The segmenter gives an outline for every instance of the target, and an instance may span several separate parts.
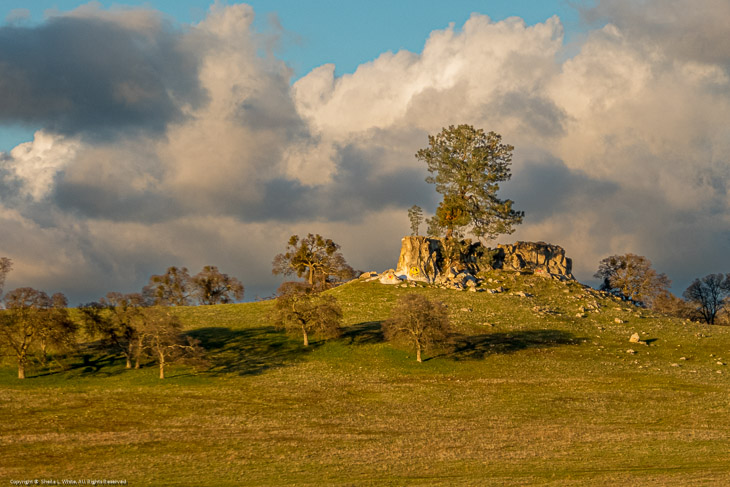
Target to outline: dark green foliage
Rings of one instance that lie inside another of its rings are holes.
[[[417,151],[416,158],[427,163],[431,175],[425,180],[436,185],[436,190],[444,196],[434,218],[429,221],[429,234],[435,233],[438,228],[445,229],[446,237],[458,236],[466,230],[480,238],[493,239],[498,235],[512,233],[514,225],[521,223],[524,213],[513,209],[511,200],[502,200],[497,197],[500,182],[509,180],[511,176],[510,169],[513,147],[502,143],[501,136],[493,132],[486,133],[469,125],[463,125],[446,127],[437,135],[428,137],[430,147]]]
[[[319,290],[326,289],[335,283],[345,281],[354,278],[355,272],[346,262],[343,256],[339,251],[340,246],[330,239],[325,238],[318,234],[314,235],[310,233],[305,238],[301,238],[297,235],[292,235],[289,240],[286,251],[275,256],[272,263],[273,267],[272,274],[295,275],[300,278],[306,277],[308,285]]]
[[[422,210],[418,205],[413,205],[408,211],[408,215],[411,227],[411,235],[416,237],[419,233],[419,228],[420,224],[423,220],[423,215]]]

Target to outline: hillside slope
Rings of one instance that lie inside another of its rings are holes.
[[[127,479],[130,485],[720,485],[730,483],[729,372],[724,364],[730,343],[730,330],[661,317],[570,281],[564,282],[527,274],[494,272],[486,277],[486,288],[504,288],[501,293],[455,291],[428,287],[403,287],[356,281],[329,291],[339,298],[345,314],[344,338],[303,349],[297,337],[288,337],[270,326],[267,315],[271,302],[183,308],[178,310],[190,334],[199,338],[209,351],[210,368],[197,373],[182,367],[172,369],[169,380],[158,381],[154,367],[125,371],[118,357],[96,356],[72,360],[70,370],[49,373],[19,382],[10,363],[0,373],[0,479]],[[447,303],[455,334],[451,344],[426,354],[427,361],[418,365],[411,350],[383,342],[380,326],[399,295],[420,292]],[[645,344],[628,343],[632,333],[638,333]]]

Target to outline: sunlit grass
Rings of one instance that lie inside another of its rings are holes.
[[[495,272],[486,287],[505,287],[504,294],[458,292],[431,288],[404,288],[357,282],[330,291],[341,301],[346,328],[343,338],[304,349],[299,340],[271,327],[267,315],[271,302],[177,309],[189,332],[208,348],[210,366],[200,371],[173,365],[167,379],[160,381],[153,366],[128,371],[119,357],[95,354],[65,358],[47,370],[29,370],[29,379],[18,381],[10,361],[0,371],[0,479],[7,482],[13,479],[127,479],[131,485],[721,485],[730,483],[730,398],[725,361],[730,342],[727,328],[710,328],[654,315],[580,286],[531,276]],[[411,350],[383,342],[380,326],[401,293],[421,292],[447,303],[454,328],[453,342],[426,353],[420,365]],[[647,346],[627,342],[634,331],[651,343]],[[511,295],[521,290],[534,297]]]

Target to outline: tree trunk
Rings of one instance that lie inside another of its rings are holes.
[[[416,345],[416,353],[417,357],[416,358],[417,362],[421,363],[422,362],[421,351],[421,346],[420,342],[417,342]]]
[[[140,369],[141,354],[142,352],[143,346],[143,342],[142,337],[139,337],[137,345],[135,351],[135,369]]]
[[[303,343],[304,347],[308,347],[309,345],[308,335],[306,330],[303,326],[302,328],[303,336]]]
[[[165,358],[164,354],[160,352],[159,355],[159,367],[160,373],[159,377],[160,379],[164,379],[165,378],[164,373],[165,362]]]
[[[126,360],[126,364],[125,368],[127,369],[131,369],[132,368],[131,359],[129,355],[125,355]]]
[[[18,379],[25,379],[25,365],[24,361],[19,361],[18,364]]]
[[[313,266],[311,265],[310,264],[309,269],[308,282],[311,287],[313,284]]]

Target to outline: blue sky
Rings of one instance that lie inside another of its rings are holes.
[[[295,80],[322,64],[335,63],[337,75],[352,73],[361,64],[374,59],[383,52],[405,50],[420,52],[429,34],[436,29],[442,29],[452,23],[459,27],[475,12],[486,14],[495,21],[514,16],[520,17],[530,24],[541,22],[557,14],[563,24],[568,42],[575,35],[585,30],[577,10],[567,0],[466,0],[450,2],[438,1],[399,1],[377,0],[365,2],[343,1],[254,0],[247,3],[253,7],[256,14],[255,27],[262,32],[281,33],[276,55],[293,69]],[[71,10],[89,2],[74,0],[5,0],[0,7],[0,19],[22,25],[30,25],[42,22],[55,12]],[[163,12],[181,24],[197,23],[204,19],[212,2],[208,0],[97,1],[95,3],[107,8],[149,7]],[[37,127],[18,125],[0,125],[0,151],[8,151],[21,142],[29,141]]]

